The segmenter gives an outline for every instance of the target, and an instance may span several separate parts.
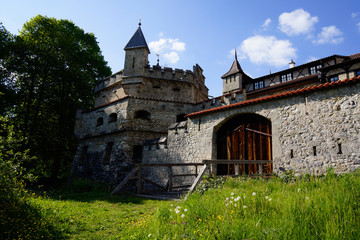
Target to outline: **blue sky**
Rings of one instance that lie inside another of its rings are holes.
[[[68,19],[87,32],[94,32],[104,57],[114,73],[123,69],[125,52],[123,48],[136,30],[141,16],[142,30],[151,51],[149,59],[152,66],[156,64],[156,53],[160,55],[160,65],[174,68],[191,69],[197,62],[203,69],[210,96],[221,96],[222,86],[221,76],[228,71],[234,59],[233,51],[236,47],[239,61],[244,71],[252,77],[257,77],[288,68],[288,63],[293,59],[298,66],[314,59],[326,57],[334,54],[349,55],[360,52],[360,4],[358,0],[327,1],[323,0],[302,1],[232,0],[212,1],[208,0],[146,1],[135,0],[129,1],[100,0],[102,1],[82,0],[21,0],[0,0],[0,20],[10,33],[17,34],[24,23],[39,14],[60,19]]]

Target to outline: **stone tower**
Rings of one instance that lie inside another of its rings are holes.
[[[237,54],[235,49],[235,59],[229,71],[221,77],[223,80],[223,94],[229,93],[235,91],[241,90],[245,84],[247,82],[252,79],[242,70],[242,69],[237,59]]]
[[[125,54],[124,72],[124,76],[131,77],[135,77],[140,75],[144,75],[144,70],[146,65],[147,67],[148,63],[148,56],[150,53],[150,51],[148,47],[145,39],[141,29],[141,23],[139,23],[139,27],[138,28],[132,37],[127,44],[124,49],[126,53]]]

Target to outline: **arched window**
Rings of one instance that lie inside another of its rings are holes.
[[[115,113],[111,113],[109,116],[108,122],[110,123],[111,122],[116,122],[117,120],[117,114]]]
[[[100,117],[97,119],[97,123],[96,126],[104,125],[103,124],[103,119],[104,118]]]
[[[151,115],[148,111],[144,110],[139,110],[134,113],[134,118],[145,119],[150,119]]]

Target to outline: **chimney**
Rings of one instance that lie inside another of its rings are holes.
[[[294,68],[295,67],[295,63],[291,58],[291,62],[289,64],[289,68]]]

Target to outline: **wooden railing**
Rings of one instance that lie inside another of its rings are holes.
[[[272,164],[272,161],[268,160],[220,160],[217,159],[213,160],[203,160],[202,163],[175,163],[177,164],[165,163],[157,164],[143,163],[135,164],[135,167],[124,179],[113,191],[111,194],[112,195],[118,192],[122,188],[123,188],[128,181],[133,179],[137,180],[137,193],[144,193],[143,186],[143,182],[147,182],[151,184],[156,186],[164,191],[173,191],[174,189],[185,188],[190,188],[189,193],[194,190],[196,186],[200,181],[206,171],[212,169],[209,167],[219,164],[229,164],[242,165],[244,166],[252,164],[256,164],[258,168],[258,174],[253,174],[250,176],[264,176],[263,166],[265,165]],[[164,186],[149,179],[143,176],[143,168],[155,168],[164,167],[168,168],[168,186]],[[183,185],[173,186],[173,180],[177,177],[195,177],[196,179],[192,185]],[[188,166],[195,166],[195,172],[191,173],[183,174],[174,174],[173,167],[186,167]],[[198,167],[202,165],[202,169],[198,172]]]
[[[126,183],[130,180],[137,180],[136,188],[138,193],[144,193],[143,186],[143,182],[147,182],[151,184],[156,186],[164,191],[172,191],[175,189],[188,188],[192,185],[181,185],[173,186],[174,178],[181,177],[198,177],[198,166],[203,166],[203,163],[177,163],[173,164],[169,163],[154,164],[146,163],[140,163],[135,165],[135,167],[124,179],[114,190],[111,194],[112,195],[118,192],[122,188],[124,187]],[[143,170],[145,168],[150,168],[155,168],[164,167],[168,168],[168,185],[164,186],[149,179],[144,177]],[[175,174],[172,168],[179,167],[187,167],[190,166],[195,166],[195,171],[191,173],[183,174]]]

